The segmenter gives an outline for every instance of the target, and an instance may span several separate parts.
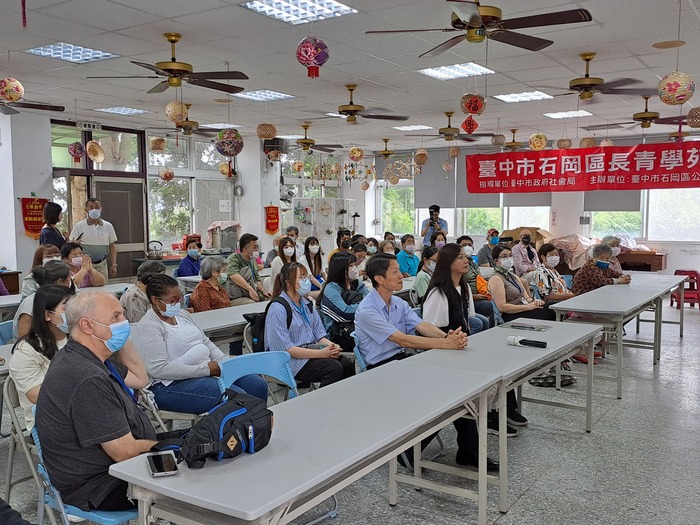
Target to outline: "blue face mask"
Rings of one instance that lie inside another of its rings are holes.
[[[499,244],[500,240],[500,238],[499,236],[495,236],[490,239],[490,244],[495,246]]]
[[[69,332],[69,329],[67,323],[66,316],[64,312],[59,313],[54,311],[49,311],[52,313],[57,314],[61,316],[62,322],[59,324],[53,323],[53,321],[50,322],[55,326],[62,332],[66,334],[70,333]]]
[[[303,278],[300,283],[300,287],[296,291],[303,297],[305,297],[310,293],[311,289],[311,281],[307,278]]]
[[[197,259],[199,256],[199,251],[196,249],[189,249],[187,252],[188,256],[194,259]]]
[[[596,266],[601,269],[606,269],[609,267],[610,263],[609,261],[604,261],[596,260]]]
[[[177,316],[181,309],[180,303],[175,303],[177,304],[166,304],[166,310],[164,311],[159,311],[162,316],[171,318]]]
[[[130,325],[128,320],[121,321],[110,325],[106,325],[93,319],[94,322],[102,326],[108,326],[111,332],[111,337],[106,340],[101,339],[95,335],[91,334],[94,337],[104,342],[105,346],[112,352],[117,352],[124,346],[130,334]]]

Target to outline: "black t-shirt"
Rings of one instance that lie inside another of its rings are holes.
[[[64,349],[58,352],[52,361],[39,393],[36,412],[36,426],[39,433],[45,465],[53,483],[60,492],[65,502],[87,510],[99,506],[106,496],[116,488],[120,481],[108,475],[108,469],[114,462],[102,448],[101,444],[121,437],[131,432],[135,439],[155,439],[155,431],[146,414],[122,388],[110,374],[104,363],[88,349],[71,339]],[[117,368],[122,377],[126,376],[127,369],[117,364]]]

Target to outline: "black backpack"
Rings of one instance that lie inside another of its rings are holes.
[[[265,331],[265,321],[268,310],[273,303],[282,304],[286,310],[287,320],[286,325],[289,330],[292,320],[292,311],[291,307],[287,301],[279,296],[270,301],[263,313],[245,314],[243,316],[246,321],[251,324],[251,328],[252,348],[253,352],[261,352],[265,351],[264,333]],[[309,301],[308,306],[309,311],[313,313],[313,303]]]

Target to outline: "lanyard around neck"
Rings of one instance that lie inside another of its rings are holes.
[[[128,387],[114,365],[108,360],[105,360],[105,366],[109,369],[110,373],[116,380],[119,384],[121,388],[125,391],[134,402],[134,403],[138,404],[138,400],[136,396],[132,390]]]

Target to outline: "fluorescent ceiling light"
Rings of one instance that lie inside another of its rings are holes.
[[[210,123],[206,124],[200,124],[199,127],[202,128],[211,128],[230,129],[241,128],[242,126],[234,124],[224,123]]]
[[[488,74],[493,74],[496,72],[472,62],[468,63],[458,64],[418,70],[418,72],[428,76],[442,80],[447,80],[466,77],[477,76]]]
[[[115,107],[98,108],[93,110],[108,113],[131,116],[132,115],[139,115],[149,113],[151,112],[139,109],[120,106],[113,106]]]
[[[25,52],[32,54],[80,64],[115,58],[119,58],[119,55],[104,51],[96,50],[64,42],[56,43],[27,50]]]
[[[242,3],[238,5],[263,15],[294,25],[300,24],[337,17],[348,14],[354,14],[359,11],[334,0],[255,0]]]
[[[277,135],[277,137],[275,138],[286,140],[295,140],[303,138],[303,136],[301,135]]]
[[[289,99],[296,98],[292,95],[286,94],[269,90],[259,90],[255,91],[247,91],[239,93],[232,95],[234,96],[255,101],[272,101]]]
[[[552,113],[548,113],[542,114],[549,118],[556,119],[575,118],[580,117],[593,116],[593,114],[587,111],[583,110],[576,111],[558,112]]]
[[[499,100],[503,101],[507,103],[512,103],[533,101],[549,99],[553,99],[553,96],[552,96],[540,91],[530,91],[532,92],[510,93],[512,94],[497,95],[493,97]]]
[[[401,131],[417,131],[434,129],[435,128],[429,126],[423,125],[407,125],[403,126],[399,126],[395,127],[392,128]]]
[[[347,115],[343,115],[338,113],[329,112],[324,114],[329,117],[342,118],[346,119],[347,117]]]

